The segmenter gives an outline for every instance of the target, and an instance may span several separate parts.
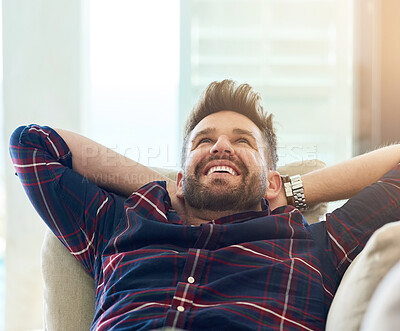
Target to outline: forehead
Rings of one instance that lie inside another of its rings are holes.
[[[191,139],[192,141],[195,137],[203,132],[206,132],[218,134],[225,134],[238,133],[241,129],[244,133],[246,131],[252,134],[257,141],[262,142],[262,135],[260,130],[255,123],[245,116],[236,112],[230,111],[221,111],[209,115],[204,118],[196,125],[191,134]]]

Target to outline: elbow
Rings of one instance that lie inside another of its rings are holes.
[[[21,126],[14,130],[14,131],[11,135],[9,143],[9,149],[11,157],[12,157],[18,152],[18,148],[21,144],[21,137],[23,133],[23,131],[28,127],[26,126]]]

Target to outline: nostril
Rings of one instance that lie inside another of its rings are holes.
[[[209,151],[213,154],[225,153],[230,154],[232,153],[232,150],[230,149],[225,149],[213,148]]]
[[[234,153],[234,151],[232,147],[228,141],[225,140],[227,139],[220,139],[211,147],[210,152],[210,154],[229,154],[229,155]]]

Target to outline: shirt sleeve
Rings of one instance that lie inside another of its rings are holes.
[[[102,248],[105,242],[111,234],[115,221],[119,219],[122,214],[123,208],[122,198],[101,189],[84,177],[72,170],[72,155],[67,145],[54,129],[47,127],[41,127],[37,125],[29,125],[15,130],[10,139],[10,153],[17,174],[31,202],[41,217],[64,245],[88,270],[93,275],[94,262],[97,254]]]
[[[377,182],[366,188],[345,203],[342,207],[337,209],[332,213],[326,215],[326,229],[331,248],[336,260],[334,262],[340,274],[343,274],[349,265],[364,247],[373,233],[384,224],[400,220],[400,164],[386,174]]]

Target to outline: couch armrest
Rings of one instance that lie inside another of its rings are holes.
[[[42,247],[42,274],[44,282],[44,321],[46,330],[58,330],[62,331],[69,330],[89,330],[94,315],[95,297],[94,283],[93,279],[84,268],[66,249],[50,230],[47,229]]]

